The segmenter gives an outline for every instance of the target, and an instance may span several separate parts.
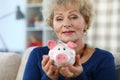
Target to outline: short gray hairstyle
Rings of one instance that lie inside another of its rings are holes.
[[[48,25],[52,27],[53,23],[53,19],[54,15],[53,13],[55,8],[60,7],[65,7],[65,6],[70,4],[71,5],[76,6],[76,4],[79,8],[80,12],[83,16],[85,20],[86,24],[87,22],[89,27],[90,26],[93,20],[93,18],[95,14],[93,7],[93,3],[92,5],[91,0],[43,0],[42,6],[43,4],[43,10],[42,10],[44,21],[46,21]]]

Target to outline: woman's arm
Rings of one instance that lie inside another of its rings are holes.
[[[23,80],[42,80],[40,79],[41,77],[40,72],[37,64],[38,60],[37,58],[36,51],[33,49],[30,54],[27,62],[26,65],[23,77]]]
[[[114,58],[111,53],[110,56],[107,57],[103,59],[103,60],[100,64],[97,70],[95,75],[95,79],[93,80],[117,80],[116,77],[116,72],[115,67]]]
[[[32,50],[29,57],[27,62],[26,65],[23,77],[23,80],[41,80],[41,78],[47,80],[48,80],[50,79],[46,76],[42,76],[43,71],[42,73],[40,70],[41,65],[40,67],[41,63],[40,63],[42,59],[38,59],[41,58],[42,58],[42,53],[40,52],[44,52],[43,49],[37,48],[36,48]],[[41,55],[38,55],[39,54]]]

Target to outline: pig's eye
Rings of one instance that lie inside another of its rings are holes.
[[[63,50],[66,50],[66,48],[63,48]]]
[[[60,50],[60,48],[57,49]]]

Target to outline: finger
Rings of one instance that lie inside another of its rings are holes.
[[[65,68],[61,68],[60,73],[66,77],[68,77],[68,78],[73,76],[73,73],[67,68],[69,67],[63,67]]]
[[[58,75],[59,71],[60,70],[56,69],[54,74],[57,75]]]
[[[74,69],[74,66],[68,63],[66,63],[65,66],[66,68],[67,66],[72,73]]]
[[[46,71],[48,71],[50,66],[53,65],[54,61],[50,59],[49,60],[45,66],[44,67]]]
[[[76,61],[74,65],[77,66],[81,65],[80,56],[81,55],[76,55],[76,59],[75,57]]]
[[[42,63],[42,67],[45,72],[46,72],[50,69],[49,68],[51,62],[50,59],[48,55],[44,55],[43,58]]]
[[[70,75],[73,77],[75,77],[81,74],[83,71],[82,65],[78,66],[74,66],[70,64],[66,64],[66,68],[67,66],[69,70],[73,75],[74,76]]]
[[[46,55],[43,55],[42,66],[44,67],[47,63],[49,59],[50,58]]]
[[[77,66],[79,65],[75,66],[74,66],[70,64],[69,64],[64,65],[69,68],[70,71],[74,73],[75,72],[82,71],[82,65]]]
[[[68,67],[71,72],[75,71],[78,66],[79,68],[78,64],[76,67],[76,65],[72,65],[68,63],[67,64],[66,62],[65,67]]]
[[[51,75],[53,73],[52,68],[53,66],[51,64],[47,73],[49,75]]]
[[[57,70],[60,71],[61,67],[62,66],[57,66]]]
[[[52,76],[56,74],[56,76],[58,72],[56,67],[52,65],[50,65],[49,68],[48,72],[47,73],[47,74]],[[57,72],[56,73],[56,71],[57,71]]]

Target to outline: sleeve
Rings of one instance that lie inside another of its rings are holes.
[[[116,77],[116,72],[115,67],[114,58],[112,54],[110,54],[110,56],[105,57],[101,62],[100,64],[99,62],[99,65],[95,74],[95,79],[93,80],[117,80]]]
[[[72,80],[88,80],[88,79],[84,72],[82,72],[82,74],[77,77],[73,78],[70,79]]]
[[[46,74],[44,74],[41,79],[42,80],[50,80]]]
[[[84,71],[81,75],[77,76],[79,77],[71,78],[71,80],[117,80],[116,77],[117,79],[116,74],[115,65],[114,60],[114,56],[113,58],[112,54],[110,54],[106,56],[105,57],[100,59],[100,62],[98,62],[98,66],[94,69],[93,68],[93,72],[90,72],[90,75],[87,75]]]
[[[26,65],[24,73],[23,78],[22,80],[50,80],[47,76],[43,74],[43,76],[41,75],[42,71],[41,73],[40,70],[38,63],[41,64],[38,62],[42,62],[38,60],[41,60],[37,58],[39,57],[38,56],[39,50],[37,49],[33,49],[30,54],[27,62]]]
[[[41,77],[39,69],[37,65],[37,57],[35,49],[33,49],[30,54],[27,62],[26,65],[23,77],[23,80],[40,80]]]

